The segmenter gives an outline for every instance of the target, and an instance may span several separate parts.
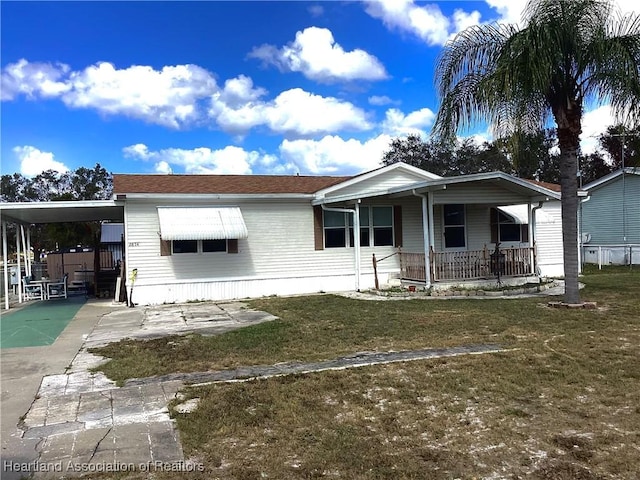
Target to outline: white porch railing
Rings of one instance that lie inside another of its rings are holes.
[[[431,281],[448,280],[471,280],[491,278],[496,275],[495,268],[491,260],[492,250],[486,248],[479,250],[475,250],[452,252],[430,252]],[[504,262],[501,262],[501,276],[513,277],[520,276],[526,276],[535,274],[535,247],[502,248],[499,253],[504,254]],[[425,282],[425,267],[424,254],[399,251],[402,279]]]

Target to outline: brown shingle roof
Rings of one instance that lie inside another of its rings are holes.
[[[523,179],[525,180],[536,185],[546,188],[555,192],[561,192],[561,186],[558,184],[547,182],[539,181],[531,179]]]
[[[119,194],[135,193],[150,194],[292,194],[310,194],[352,178],[347,176],[289,176],[267,175],[154,175],[132,174],[113,174],[114,193]]]

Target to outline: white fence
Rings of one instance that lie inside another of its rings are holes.
[[[583,259],[585,263],[598,264],[600,269],[603,265],[640,265],[640,244],[597,245],[593,244],[583,244],[582,249]]]

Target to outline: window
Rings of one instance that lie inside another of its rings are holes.
[[[346,238],[346,232],[347,218],[348,213],[325,210],[324,213],[324,224],[325,246],[327,248],[347,247]]]
[[[372,207],[373,235],[374,245],[379,246],[392,246],[394,238],[393,235],[393,211],[392,207]]]
[[[227,240],[224,239],[220,240],[176,240],[172,241],[172,254],[195,253],[227,252]]]
[[[491,208],[491,242],[494,243],[498,242],[503,243],[528,243],[528,224],[524,222],[524,214],[519,217],[507,214],[498,208]]]
[[[174,254],[187,253],[198,253],[198,240],[176,240],[172,242],[172,248]]]
[[[465,212],[463,204],[449,204],[443,206],[443,218],[444,228],[445,248],[463,248],[466,246],[465,223]]]
[[[202,240],[202,252],[206,253],[213,252],[227,252],[227,241],[224,239],[218,239],[216,240]]]
[[[392,206],[359,206],[360,228],[359,236],[360,246],[394,246],[394,212]],[[355,245],[354,235],[353,214],[326,210],[323,213],[324,248],[351,247]]]
[[[521,225],[516,223],[512,218],[508,216],[501,212],[498,212],[498,218],[499,242],[521,242]]]

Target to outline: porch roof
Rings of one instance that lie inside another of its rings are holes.
[[[487,184],[500,185],[501,187],[528,198],[532,201],[555,199],[560,199],[560,192],[557,192],[538,184],[501,172],[490,172],[484,173],[466,175],[454,177],[447,177],[396,188],[391,193],[410,195],[414,190],[418,193],[425,193],[432,190],[446,189],[448,185],[468,185],[471,187],[480,184]]]
[[[452,177],[445,177],[398,186],[378,192],[369,192],[364,196],[357,193],[324,199],[317,199],[312,202],[313,204],[341,202],[355,200],[359,198],[388,195],[396,197],[410,196],[414,193],[423,193],[434,191],[446,190],[448,186],[459,185],[467,186],[471,189],[480,185],[486,185],[499,186],[522,197],[518,203],[522,203],[553,200],[559,200],[561,193],[541,184],[532,182],[501,172],[490,172]]]

